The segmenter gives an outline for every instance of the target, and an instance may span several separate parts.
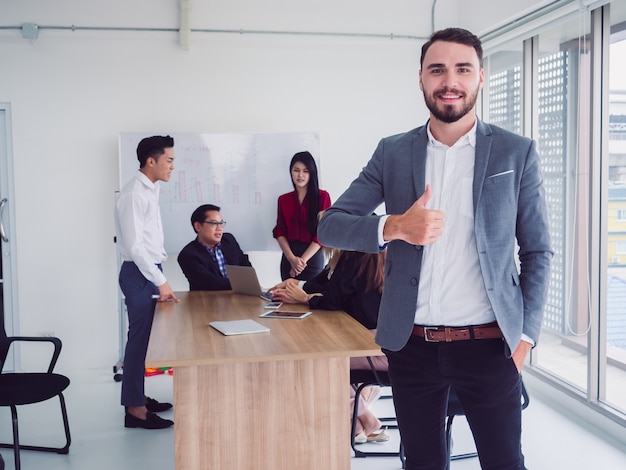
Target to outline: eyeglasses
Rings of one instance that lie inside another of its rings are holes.
[[[215,228],[219,226],[224,226],[226,225],[226,221],[215,221],[211,220],[209,221],[205,221],[201,222],[204,224],[205,223],[210,225],[214,227]]]

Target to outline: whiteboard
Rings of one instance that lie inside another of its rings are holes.
[[[201,204],[215,204],[221,208],[221,215],[226,222],[225,231],[233,233],[244,251],[280,250],[278,244],[272,236],[272,230],[276,222],[278,196],[293,190],[288,164],[295,153],[306,150],[312,154],[320,170],[320,138],[318,132],[300,132],[296,133],[225,134],[203,133],[168,133],[174,138],[175,168],[168,182],[160,182],[160,204],[167,253],[176,254],[196,236],[190,222],[191,213]],[[168,135],[162,132],[146,133],[123,132],[119,137],[119,156],[120,188],[136,175],[139,165],[135,150],[140,140],[151,135]]]

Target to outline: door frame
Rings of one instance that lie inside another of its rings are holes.
[[[4,311],[0,311],[3,318],[5,329],[8,336],[15,336],[19,330],[19,317],[17,283],[16,248],[15,200],[12,143],[11,110],[10,103],[0,102],[0,200],[6,199],[1,221],[4,232],[9,242],[0,241],[2,266],[2,282]],[[18,354],[12,347],[5,363],[5,370],[16,370],[19,360]]]

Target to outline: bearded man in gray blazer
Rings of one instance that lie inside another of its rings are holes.
[[[452,28],[434,33],[422,49],[420,84],[431,117],[426,125],[408,132],[382,139],[369,163],[336,203],[324,213],[318,228],[319,241],[325,246],[373,253],[387,245],[386,276],[376,339],[387,356],[399,428],[406,453],[407,470],[445,468],[447,456],[444,427],[449,388],[454,387],[470,424],[483,469],[525,469],[521,446],[520,372],[529,351],[538,341],[550,275],[551,248],[542,176],[534,142],[476,119],[475,102],[484,80],[481,42],[467,30]],[[369,215],[384,201],[388,216],[376,217]]]

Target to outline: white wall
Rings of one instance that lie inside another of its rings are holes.
[[[408,130],[424,122],[427,115],[417,83],[420,40],[276,35],[192,33],[191,50],[180,49],[175,32],[55,31],[44,26],[159,27],[176,29],[178,22],[177,0],[112,1],[87,7],[80,1],[0,0],[0,26],[18,26],[25,22],[41,24],[38,40],[23,39],[18,29],[0,29],[0,100],[12,105],[20,335],[53,332],[65,342],[58,369],[67,372],[112,366],[118,358],[117,271],[113,219],[114,191],[118,189],[117,164],[117,136],[120,131],[191,132],[256,132],[321,131],[321,182],[335,200],[364,165],[381,137]],[[232,0],[225,2],[194,0],[191,27],[201,29],[255,29],[279,31],[316,31],[428,36],[431,32],[431,0],[323,0],[294,2],[275,0]],[[438,0],[436,27],[456,26],[456,0]]]

